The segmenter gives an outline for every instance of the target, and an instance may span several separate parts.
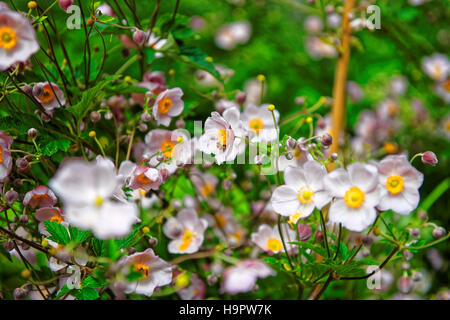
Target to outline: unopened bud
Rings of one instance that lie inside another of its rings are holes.
[[[293,150],[297,145],[297,140],[293,139],[295,138],[289,137],[286,141],[286,148],[289,150]]]
[[[286,155],[285,154],[287,160],[291,160],[295,157],[294,156],[292,152],[287,152]]]
[[[27,95],[31,95],[33,92],[33,87],[32,87],[29,85],[24,85],[22,89]]]
[[[442,227],[436,227],[432,232],[433,237],[437,239],[444,237],[446,233],[446,230]]]
[[[333,140],[330,134],[326,133],[322,136],[321,140],[322,146],[326,148],[328,148],[333,142]]]
[[[229,190],[232,186],[232,181],[230,180],[224,180],[222,183],[222,188],[225,190]]]
[[[36,137],[38,133],[38,132],[35,128],[31,128],[27,131],[27,135],[32,138]]]
[[[147,124],[143,123],[140,123],[139,125],[139,129],[141,132],[145,132],[149,129],[148,128]]]
[[[101,120],[101,115],[100,113],[96,111],[92,111],[90,114],[90,120],[95,123]]]
[[[422,158],[421,158],[423,163],[427,165],[436,166],[436,165],[438,162],[438,161],[437,157],[434,152],[430,151],[426,151],[426,152],[422,154]]]
[[[148,112],[145,112],[141,114],[141,119],[143,122],[147,122],[151,121],[152,117]]]
[[[150,247],[155,247],[158,243],[158,239],[156,238],[150,238],[148,242]]]
[[[411,280],[410,278],[406,276],[403,276],[398,279],[397,285],[399,289],[402,293],[409,293],[412,289],[412,285]]]
[[[240,105],[241,103],[241,105],[245,103],[246,99],[246,94],[243,92],[238,92],[236,95],[236,100]]]
[[[180,129],[184,129],[186,124],[184,120],[180,119],[176,121],[176,127]]]
[[[138,30],[133,33],[133,39],[138,45],[142,45],[145,42],[146,36],[145,32],[141,31],[143,30]]]
[[[302,106],[305,102],[305,98],[300,96],[301,97],[296,97],[295,100],[295,104],[298,106]]]
[[[418,228],[414,228],[410,230],[410,234],[412,238],[416,238],[416,239],[420,237],[420,229]]]
[[[408,250],[404,250],[406,251],[403,251],[403,256],[405,260],[409,260],[413,258],[413,254]]]
[[[300,241],[307,241],[311,238],[312,234],[312,229],[309,225],[301,223],[299,223],[297,229]]]
[[[10,205],[11,205],[16,202],[17,198],[18,198],[18,194],[15,190],[11,188],[10,190],[5,193],[4,198],[6,203]]]
[[[323,233],[320,231],[316,231],[315,236],[315,240],[318,242],[322,242],[324,240]]]
[[[368,235],[364,235],[362,238],[362,242],[365,246],[369,246],[373,243],[373,239],[372,237]]]
[[[72,5],[73,5],[73,0],[59,0],[59,4],[61,8],[65,11],[67,11],[68,8]]]
[[[27,291],[21,288],[15,288],[13,292],[13,296],[15,300],[21,300],[27,297]]]
[[[18,158],[16,161],[16,167],[17,165],[18,169],[23,170],[27,169],[29,166],[29,162],[24,158]]]
[[[419,271],[415,272],[412,276],[412,280],[415,282],[418,282],[422,280],[423,277],[421,272]]]
[[[216,284],[218,279],[217,278],[216,276],[211,274],[211,276],[210,274],[207,278],[207,282],[209,286],[210,284],[210,286]]]
[[[3,245],[4,249],[9,252],[10,251],[14,249],[14,243],[11,241],[6,241]]]

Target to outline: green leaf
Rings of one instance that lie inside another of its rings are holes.
[[[106,248],[104,243],[105,242],[96,238],[92,238],[92,245],[94,253],[99,257],[105,257],[106,255]]]
[[[247,200],[248,195],[243,192],[240,188],[233,186],[231,190],[231,195],[230,193],[231,201],[233,204],[233,213],[239,215],[243,215],[247,214],[251,211],[250,206]]]
[[[51,156],[57,152],[60,151],[66,152],[69,148],[71,144],[70,140],[63,139],[60,139],[51,141],[47,144],[46,144],[42,150],[43,155]]]
[[[172,194],[172,198],[181,199],[185,199],[183,198],[187,195],[195,196],[195,191],[194,187],[189,179],[188,180],[185,176],[181,176],[176,180],[174,189]]]
[[[91,276],[89,276],[83,280],[82,285],[83,288],[99,288],[104,287],[108,285],[107,283],[103,281],[99,281],[99,280]]]
[[[71,290],[68,286],[67,284],[63,286],[58,294],[55,298],[56,299],[58,299],[62,297],[67,294],[67,293],[71,291]]]
[[[116,260],[120,255],[120,249],[115,240],[113,239],[109,239],[106,243],[107,254],[112,260]]]
[[[139,231],[139,227],[140,226],[136,225],[133,227],[133,231],[126,237],[122,239],[117,239],[116,242],[117,246],[121,249],[130,247],[136,240],[136,235],[137,235]]]
[[[310,249],[311,251],[315,252],[321,256],[325,258],[328,258],[328,254],[326,249],[322,247],[313,245],[313,244],[305,242],[297,241],[295,242],[290,242],[288,243],[295,244],[306,249]],[[330,254],[332,255],[333,254],[332,250],[330,250]]]
[[[63,245],[67,245],[70,241],[70,237],[68,232],[66,228],[62,225],[56,222],[50,221],[44,221],[44,224],[48,233],[52,234],[49,238],[49,239],[58,243],[59,244]]]
[[[7,258],[11,263],[12,261],[11,256],[7,250],[6,252],[6,250],[3,246],[2,244],[0,247],[0,254],[1,254]]]
[[[82,289],[78,292],[74,294],[73,295],[79,300],[95,300],[99,298],[99,295],[97,291],[93,288],[88,287]]]
[[[75,116],[78,120],[82,119],[91,108],[102,99],[103,99],[106,94],[103,89],[109,84],[121,76],[111,76],[100,82],[93,87],[83,92],[80,102],[66,109]]]
[[[218,71],[217,71],[212,63],[206,60],[208,56],[200,49],[193,46],[186,46],[180,46],[180,54],[177,56],[171,56],[174,58],[194,67],[208,72],[212,75],[219,81],[223,84],[223,80]]]
[[[83,231],[79,229],[72,226],[69,226],[69,231],[71,240],[75,242],[82,242],[86,240],[90,233],[89,231]]]

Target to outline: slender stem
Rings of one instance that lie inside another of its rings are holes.
[[[321,223],[324,239],[325,246],[327,251],[328,257],[329,259],[331,256],[330,251],[328,243],[326,228],[324,219],[323,214],[321,209],[320,212],[320,217]]]
[[[283,247],[285,252],[290,266],[292,270],[294,270],[294,266],[293,265],[290,257],[285,243],[284,236],[282,232],[281,223],[281,217],[282,216],[278,215],[278,230],[280,234],[280,237],[282,241]]]
[[[340,222],[339,225],[337,240],[337,248],[336,253],[334,259],[335,261],[339,254],[341,240],[342,230],[342,225]]]

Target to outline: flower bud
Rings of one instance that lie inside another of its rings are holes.
[[[147,122],[151,121],[152,117],[151,116],[148,112],[145,112],[141,114],[141,119],[143,122]]]
[[[442,227],[436,227],[432,232],[433,237],[437,239],[444,237],[446,233],[446,230]]]
[[[425,221],[427,219],[427,215],[426,211],[419,209],[418,216],[420,219]]]
[[[293,139],[295,138],[289,137],[286,141],[286,148],[289,150],[293,150],[297,145],[297,140]]]
[[[420,237],[420,229],[418,228],[414,228],[410,230],[410,233],[411,237],[416,239]]]
[[[241,103],[241,105],[245,103],[246,99],[246,93],[242,92],[238,92],[236,95],[236,100],[240,105]]]
[[[9,252],[10,251],[14,249],[14,243],[11,241],[6,241],[3,245],[4,249]]]
[[[96,111],[92,111],[90,114],[90,120],[94,123],[95,123],[101,120],[101,115],[100,113]]]
[[[297,97],[295,99],[295,104],[298,106],[302,106],[305,102],[305,98],[301,96]]]
[[[185,125],[185,121],[181,119],[180,119],[176,121],[176,127],[180,129],[184,129],[186,124]]]
[[[27,171],[30,167],[29,162],[24,158],[18,158],[16,161],[16,165],[21,172],[23,172]]]
[[[15,201],[16,203],[17,197],[18,199],[18,194],[15,190],[11,188],[10,190],[5,193],[4,198],[5,202],[10,205],[12,205]]]
[[[211,274],[211,276],[210,274],[207,278],[207,281],[208,285],[212,286],[212,285],[216,284],[218,279],[217,278],[216,276]]]
[[[321,137],[321,142],[323,147],[326,148],[328,148],[333,142],[333,140],[330,134],[326,133]]]
[[[434,152],[430,151],[426,151],[426,152],[422,154],[422,158],[421,158],[423,163],[427,165],[436,166],[436,165],[438,162],[438,161],[437,157]]]
[[[13,296],[15,300],[21,300],[27,297],[27,291],[21,288],[15,288],[13,292]]]
[[[287,160],[292,160],[294,157],[293,153],[291,152],[287,152],[285,156]]]
[[[138,45],[142,45],[145,42],[146,36],[145,32],[141,31],[143,30],[138,30],[133,33],[133,39]]]
[[[31,128],[27,131],[27,135],[32,138],[36,137],[38,133],[38,132],[35,128]]]
[[[403,276],[398,279],[397,284],[398,287],[401,292],[406,294],[410,292],[412,289],[412,285],[411,280],[410,278],[406,276]]]
[[[148,240],[148,242],[150,246],[151,247],[155,247],[158,243],[158,239],[156,238],[152,238]]]
[[[143,123],[140,123],[139,125],[139,129],[141,132],[145,132],[149,129],[148,128],[147,124]]]
[[[322,242],[324,239],[323,233],[320,231],[316,231],[315,236],[315,240],[318,242]]]
[[[232,186],[232,181],[230,180],[224,180],[222,183],[222,188],[225,190],[229,190]]]
[[[68,8],[72,5],[73,5],[73,0],[59,0],[59,4],[61,8],[65,11],[67,11]]]
[[[105,115],[106,116],[104,116],[106,120],[111,120],[113,117],[113,113],[108,111]]]
[[[312,234],[312,229],[309,225],[301,223],[299,223],[297,229],[300,241],[307,241],[311,238]]]
[[[32,94],[36,97],[40,97],[43,93],[43,89],[42,85],[38,84],[39,85],[35,85],[32,90]]]
[[[364,235],[362,238],[362,242],[365,246],[369,246],[373,243],[373,239],[372,237],[368,235]]]
[[[403,256],[405,260],[411,260],[413,258],[413,254],[408,250],[404,250],[406,251],[403,251]]]
[[[33,88],[29,85],[24,85],[22,89],[27,95],[31,95],[33,91]]]
[[[423,277],[421,272],[419,271],[418,271],[414,273],[413,272],[412,279],[414,282],[418,282],[422,280]]]
[[[23,184],[21,179],[16,179],[13,181],[13,185],[16,187],[21,187],[22,185]]]

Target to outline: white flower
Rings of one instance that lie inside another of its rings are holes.
[[[428,76],[434,80],[441,81],[445,80],[448,76],[450,71],[450,62],[447,56],[443,54],[436,53],[431,56],[423,58],[422,63],[422,69]]]
[[[293,158],[290,160],[287,159],[286,155],[282,155],[279,157],[278,164],[278,170],[281,171],[285,171],[285,169],[289,166],[298,167],[302,167],[305,163],[314,159],[310,153],[305,145],[298,142],[296,146],[293,150],[289,151],[293,154]]]
[[[4,132],[0,130],[0,182],[3,182],[7,177],[10,173],[12,169],[12,159],[10,149],[10,147],[13,141],[12,137],[8,136],[9,135],[4,134]]]
[[[249,40],[251,33],[251,25],[247,22],[242,21],[238,21],[233,23],[227,24],[221,27],[216,36],[215,41],[217,46],[222,49],[227,50],[231,50],[238,44],[245,44]]]
[[[172,88],[174,89],[169,89],[162,92],[157,96],[155,103],[153,107],[153,115],[158,125],[170,126],[171,118],[180,115],[184,107],[184,102],[180,99],[183,95],[183,91],[179,88]]]
[[[185,208],[178,213],[176,218],[172,217],[166,222],[163,228],[164,234],[172,240],[169,244],[168,249],[170,253],[192,253],[197,252],[203,242],[204,237],[204,233],[208,225],[206,219],[199,219],[197,213],[194,209]]]
[[[418,189],[422,185],[423,179],[423,174],[421,173],[411,165],[406,156],[402,155],[389,155],[378,163],[379,182],[381,186],[381,193],[380,202],[378,206],[380,210],[385,211],[390,209],[399,214],[404,215],[408,214],[417,208],[420,198]]]
[[[167,39],[162,39],[158,36],[154,35],[156,34],[151,33],[148,40],[146,44],[147,47],[151,47],[155,50],[158,51],[167,43]],[[156,52],[155,54],[155,58],[159,58],[163,57],[163,53],[160,52]]]
[[[251,240],[259,247],[266,252],[270,252],[275,254],[284,251],[283,245],[279,230],[277,225],[271,227],[268,225],[264,224],[259,227],[257,232],[251,234]],[[297,233],[290,228],[288,224],[281,224],[281,228],[288,253],[292,252],[295,246],[289,243],[289,242],[297,240]]]
[[[447,80],[440,82],[436,83],[435,87],[435,91],[446,103],[450,103],[450,79],[447,79]]]
[[[0,10],[0,71],[4,71],[6,70],[16,63],[20,62],[24,62],[39,50],[40,47],[36,37],[35,31],[29,20],[19,13],[4,8]]]
[[[271,142],[277,139],[278,135],[272,114],[268,109],[268,104],[259,106],[253,105],[246,105],[245,109],[241,116],[241,120],[242,120],[246,129],[250,134],[253,142],[265,142],[263,143]],[[278,124],[279,118],[279,112],[276,110],[274,109],[275,119]]]
[[[258,278],[265,278],[276,274],[267,264],[261,261],[252,259],[247,259],[242,261],[235,266],[230,267],[225,270],[222,284],[220,292],[224,293],[225,292],[229,294],[234,295],[238,293],[247,292],[253,289],[255,285]]]
[[[343,169],[337,169],[329,173],[324,179],[324,184],[326,188],[335,199],[331,205],[328,212],[330,221],[337,224],[340,223],[346,228],[352,231],[360,232],[373,223],[376,217],[376,212],[375,207],[379,202],[379,192],[377,168],[375,166],[361,163],[353,163],[347,167],[347,171]]]
[[[231,108],[224,111],[223,118],[218,112],[212,112],[210,118],[209,116],[205,123],[205,132],[199,139],[199,149],[203,152],[209,154],[214,154],[217,164],[220,164],[226,161],[233,161],[237,155],[245,150],[245,140],[241,139],[245,133],[242,129],[239,119],[239,111],[235,108]],[[238,139],[237,134],[241,134]]]
[[[63,93],[55,83],[42,82],[35,85],[36,86],[41,86],[42,90],[39,96],[34,96],[48,112],[54,109],[65,105],[66,101]]]
[[[273,209],[278,213],[284,216],[290,216],[298,213],[303,218],[308,216],[313,212],[314,208],[320,209],[331,200],[329,193],[324,188],[323,179],[327,173],[326,169],[322,165],[316,161],[312,160],[305,163],[302,168],[289,166],[284,172],[284,178],[285,184],[276,188],[273,193],[271,201]]]
[[[64,212],[66,220],[72,225],[84,230],[88,229],[93,231],[95,237],[100,239],[119,238],[123,237],[131,232],[132,225],[138,221],[138,210],[135,204],[124,201],[112,201],[117,185],[117,177],[114,169],[102,162],[88,162],[77,160],[67,162],[60,168],[50,182],[51,187],[60,197],[64,205]]]
[[[137,189],[141,189],[148,193],[151,189],[156,190],[158,189],[162,182],[162,179],[157,169],[144,166],[137,166],[133,172],[131,180],[128,186],[132,189],[136,190]]]
[[[137,252],[129,256],[123,258],[119,263],[122,267],[123,273],[128,273],[131,268],[134,272],[138,272],[142,274],[142,276],[139,280],[128,283],[124,293],[128,294],[134,292],[138,294],[142,294],[151,297],[156,287],[164,286],[170,284],[172,281],[172,265],[155,255],[154,251],[152,249],[148,249],[142,252]]]

